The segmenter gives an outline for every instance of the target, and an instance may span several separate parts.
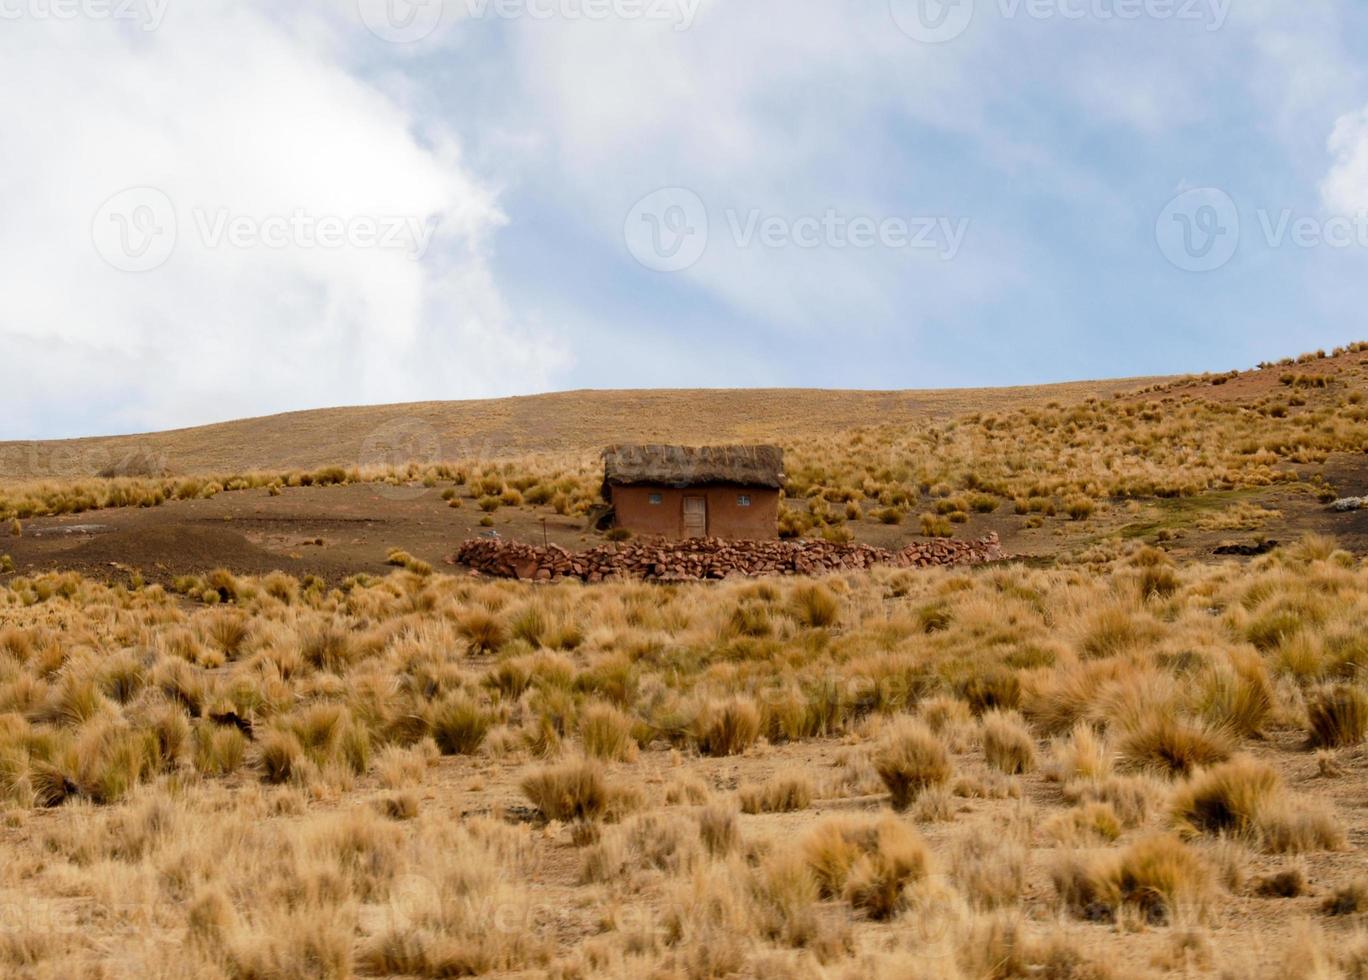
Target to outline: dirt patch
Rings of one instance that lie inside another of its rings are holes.
[[[264,574],[280,566],[279,557],[251,543],[243,534],[226,528],[170,524],[158,527],[125,528],[98,534],[85,540],[67,553],[67,563],[73,567],[124,566],[162,570],[206,571],[218,567],[229,567],[237,571]]]
[[[123,508],[25,521],[21,537],[0,536],[0,554],[10,554],[20,575],[47,570],[73,570],[104,579],[119,577],[122,569],[137,569],[151,582],[219,568],[254,574],[279,569],[295,575],[315,574],[334,584],[358,572],[385,574],[387,551],[396,547],[437,567],[448,567],[462,541],[496,532],[503,540],[538,546],[555,545],[577,553],[603,543],[602,536],[585,530],[583,518],[559,515],[547,507],[504,507],[493,513],[489,527],[481,523],[486,516],[469,498],[453,509],[443,497],[444,486],[399,488],[373,483],[341,486],[288,488],[275,497],[265,490],[227,491],[207,500],[172,501],[155,508]],[[1161,543],[1179,558],[1214,561],[1222,544],[1252,544],[1261,536],[1289,543],[1308,533],[1331,534],[1353,553],[1368,553],[1368,511],[1333,513],[1306,484],[1206,494],[1189,498],[1110,504],[1086,522],[1051,518],[1036,528],[1005,501],[992,513],[974,514],[954,531],[957,540],[976,539],[995,532],[1007,554],[1045,559],[1115,539]],[[1368,492],[1368,454],[1335,454],[1322,466],[1301,468],[1302,479],[1322,478],[1341,495]],[[922,538],[911,515],[897,526],[864,520],[847,523],[856,543],[897,551]],[[1278,512],[1258,527],[1238,530],[1204,530],[1202,521],[1242,504]]]

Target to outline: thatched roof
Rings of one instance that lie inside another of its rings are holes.
[[[663,445],[616,445],[603,450],[605,495],[609,485],[660,485],[679,487],[716,483],[777,489],[783,485],[783,452],[779,447],[766,445],[699,447]]]

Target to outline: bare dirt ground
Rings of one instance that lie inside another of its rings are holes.
[[[553,543],[576,551],[602,542],[602,535],[585,530],[583,518],[559,515],[545,507],[500,508],[490,529],[479,524],[483,515],[468,498],[458,510],[442,499],[442,487],[359,485],[287,488],[274,497],[265,490],[226,491],[209,500],[173,501],[154,508],[120,508],[26,521],[20,536],[0,538],[0,552],[11,555],[18,574],[61,569],[109,579],[135,569],[152,582],[222,568],[249,575],[279,570],[337,581],[356,573],[384,574],[388,550],[397,547],[437,567],[444,567],[460,541],[494,531],[508,539],[534,544]],[[1368,553],[1368,511],[1333,513],[1303,486],[1202,495],[1129,507],[1118,501],[1085,522],[1054,518],[1035,528],[1005,505],[992,514],[975,514],[955,532],[960,538],[998,532],[1008,553],[1042,560],[1116,536],[1129,540],[1151,540],[1165,531],[1177,535],[1166,545],[1177,559],[1210,560],[1222,544],[1250,544],[1260,537],[1289,543],[1310,532],[1334,534],[1354,554]],[[1368,455],[1335,454],[1324,466],[1304,469],[1303,477],[1319,474],[1346,496],[1368,492]],[[1242,502],[1279,512],[1256,530],[1206,530],[1198,526],[1204,520]],[[857,541],[896,549],[918,535],[911,519],[892,527],[867,520],[848,524]]]

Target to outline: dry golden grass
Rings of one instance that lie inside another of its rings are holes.
[[[788,485],[780,522],[782,535],[849,539],[851,521],[897,525],[916,514],[925,536],[948,536],[971,516],[1008,508],[1029,517],[1028,526],[1082,524],[1117,513],[1128,503],[1299,483],[1293,466],[1321,463],[1333,452],[1358,452],[1368,439],[1362,347],[1355,345],[1317,363],[1324,384],[1302,388],[1290,404],[1275,367],[1229,379],[1189,378],[1156,385],[1125,381],[995,390],[896,393],[784,391],[570,393],[526,399],[334,410],[261,419],[172,433],[54,445],[0,443],[0,518],[16,518],[203,498],[240,489],[321,486],[361,482],[438,488],[452,505],[468,502],[493,514],[505,507],[582,517],[596,501],[602,474],[596,452],[609,443],[636,440],[683,442],[780,441],[786,450]],[[369,436],[397,423],[422,431],[425,459],[372,464],[363,448]],[[1246,530],[1273,519],[1271,511],[1236,500],[1221,510],[1196,516],[1195,528]],[[102,461],[135,453],[168,461],[171,477],[154,468],[104,466]],[[1171,583],[1162,568],[1149,574],[1162,589]],[[573,432],[560,423],[565,417],[578,420]]]
[[[683,977],[764,976],[1059,977],[1352,975],[1362,942],[1293,925],[1299,915],[1337,929],[1327,912],[1360,913],[1367,868],[1347,843],[1363,839],[1363,623],[1368,620],[1368,566],[1327,539],[1309,538],[1243,564],[1180,565],[1161,551],[1104,540],[1079,564],[867,573],[715,584],[525,584],[443,574],[397,552],[391,574],[336,583],[217,571],[161,586],[101,583],[69,573],[0,578],[0,909],[22,905],[26,919],[0,923],[0,975],[18,975]],[[1044,521],[1093,520],[1127,496],[1176,495],[1285,480],[1285,464],[1363,442],[1365,421],[1343,372],[1284,412],[1215,398],[1243,378],[1055,406],[1020,403],[952,421],[898,418],[855,431],[796,428],[790,450],[796,523],[821,534],[890,509],[946,520],[1008,504]],[[593,497],[592,463],[578,458],[356,475],[360,478],[448,481],[451,498],[572,511]],[[31,501],[74,507],[85,499],[52,487]],[[232,481],[206,480],[185,493],[222,492]]]

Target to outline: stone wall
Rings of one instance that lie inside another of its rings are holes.
[[[579,553],[556,546],[539,547],[495,539],[473,539],[465,542],[454,556],[457,563],[487,575],[525,580],[577,579],[593,582],[614,578],[665,581],[678,581],[764,575],[816,575],[837,571],[863,569],[876,565],[919,567],[980,563],[1003,558],[997,534],[977,540],[932,539],[913,542],[898,552],[863,544],[840,544],[816,540],[776,541],[730,541],[702,539],[605,544]]]

